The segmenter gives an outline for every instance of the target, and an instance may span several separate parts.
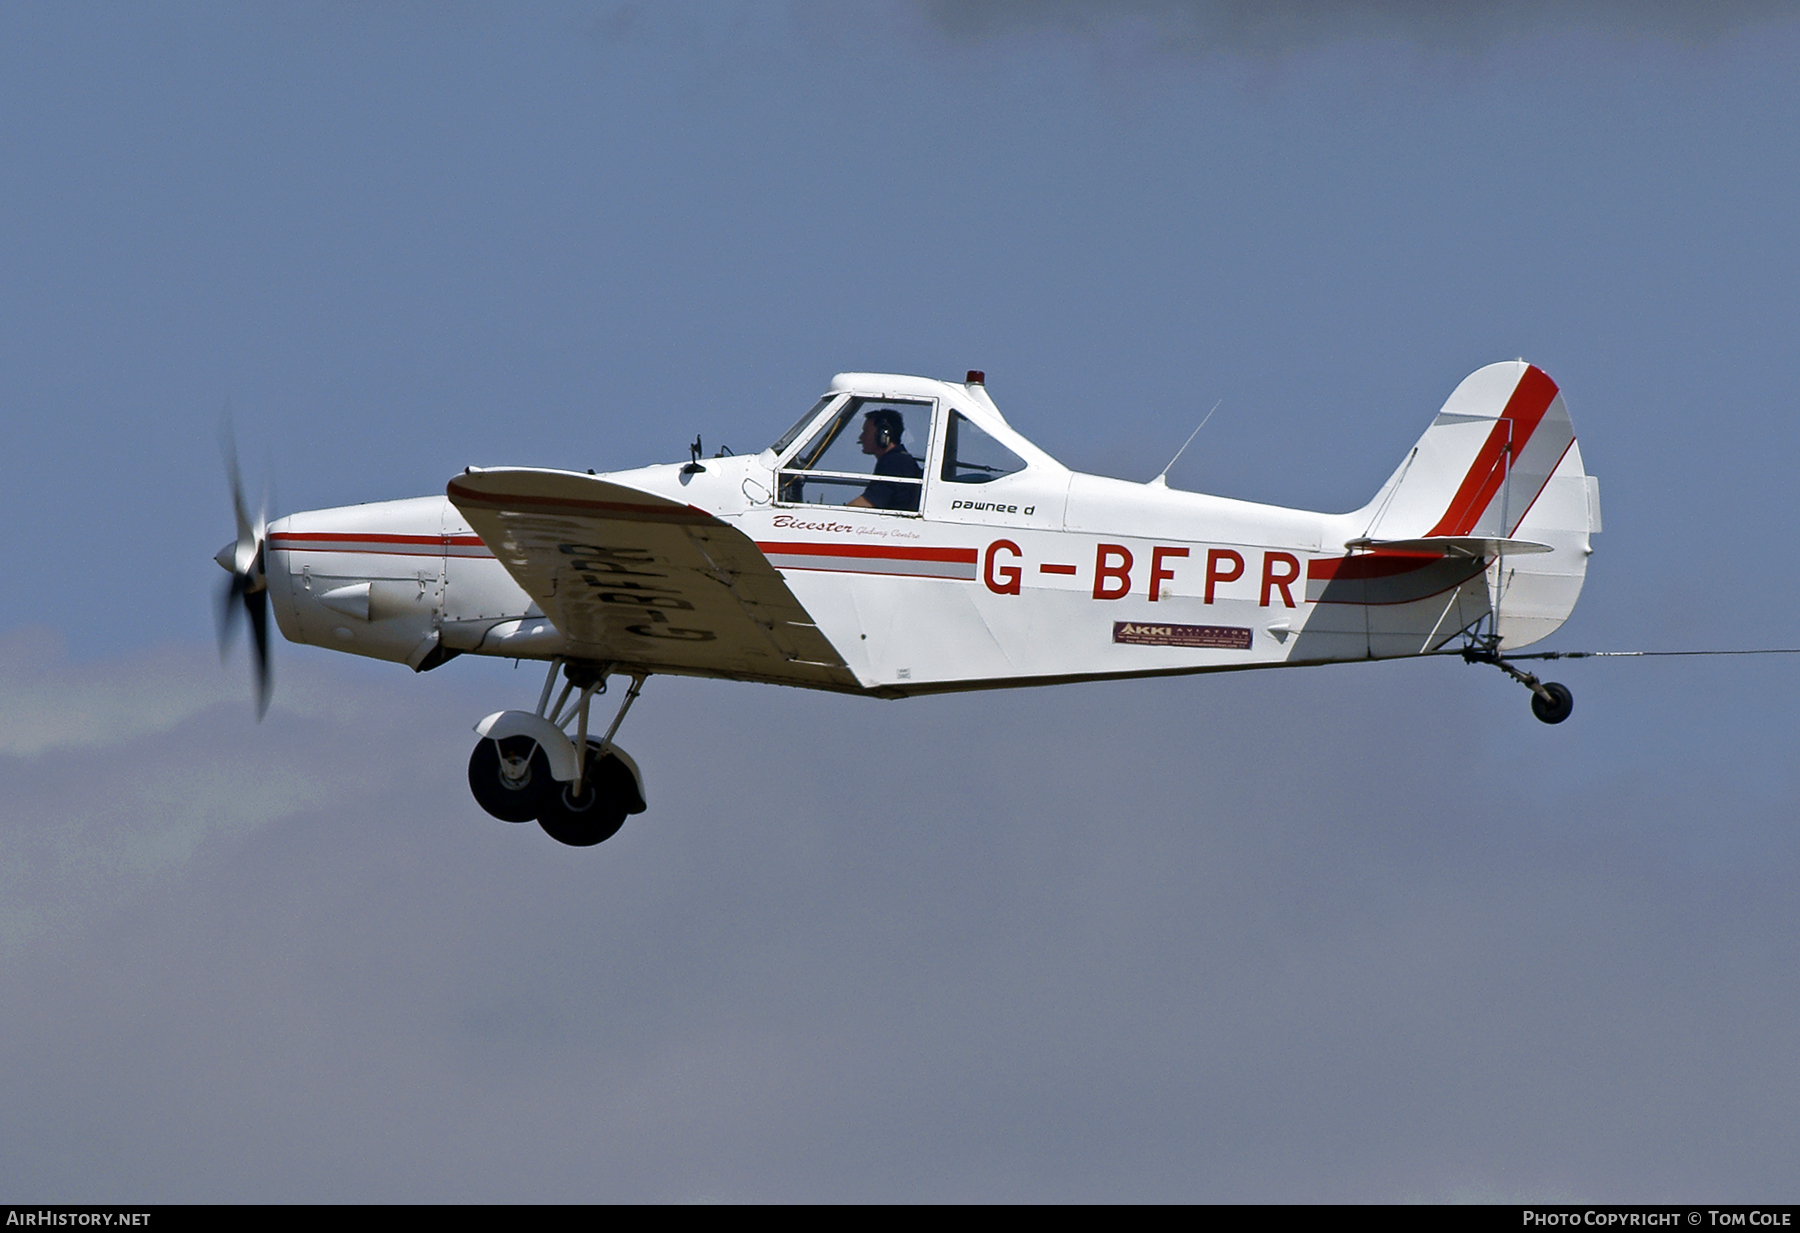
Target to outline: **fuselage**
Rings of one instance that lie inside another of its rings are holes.
[[[1438,647],[1486,619],[1515,646],[1554,630],[1578,595],[1588,551],[1590,493],[1572,437],[1517,531],[1554,550],[1517,561],[1350,550],[1407,480],[1408,460],[1367,507],[1340,515],[1283,508],[1072,472],[1012,430],[979,385],[870,374],[846,374],[782,443],[762,453],[608,473],[599,478],[707,513],[753,540],[865,693],[894,694],[1412,655]],[[569,642],[447,497],[424,497],[294,514],[269,526],[266,569],[278,624],[286,638],[428,669],[458,653],[534,659],[569,657]],[[832,415],[850,416],[855,398],[906,409],[917,480],[897,485],[901,508],[849,505],[882,472],[845,469],[857,456],[828,436]],[[640,647],[614,661],[620,670],[685,671]],[[968,462],[978,437],[991,463]],[[773,680],[750,671],[719,674]]]

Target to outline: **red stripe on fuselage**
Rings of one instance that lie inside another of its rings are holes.
[[[331,542],[336,543],[451,546],[485,546],[479,536],[471,535],[446,536],[436,535],[412,535],[365,533],[314,533],[278,532],[270,535],[270,544],[280,547],[290,542],[299,543]]]
[[[841,558],[928,561],[974,565],[979,554],[972,548],[897,547],[858,544],[758,542],[757,547],[766,555],[837,557]]]
[[[1520,454],[1558,393],[1557,385],[1536,366],[1528,366],[1439,523],[1425,534],[1429,536],[1468,536],[1506,478],[1502,463],[1510,438],[1513,457]],[[1510,528],[1502,528],[1501,534],[1507,534]]]
[[[276,551],[399,556],[441,557],[455,556],[464,559],[492,559],[492,554],[478,536],[437,536],[425,535],[308,533],[282,532],[269,535],[269,547]]]
[[[1345,580],[1390,577],[1424,568],[1444,559],[1441,555],[1435,554],[1394,552],[1330,558],[1323,557],[1313,558],[1308,562],[1307,577],[1309,581]]]

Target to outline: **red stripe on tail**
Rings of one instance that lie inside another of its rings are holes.
[[[1528,366],[1502,414],[1498,419],[1442,518],[1426,535],[1431,536],[1467,536],[1501,487],[1506,473],[1502,460],[1507,447],[1510,426],[1513,456],[1518,457],[1558,393],[1558,386],[1536,366]]]

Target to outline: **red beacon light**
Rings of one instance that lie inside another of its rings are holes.
[[[978,370],[968,370],[965,384],[974,385],[985,385],[985,372]]]

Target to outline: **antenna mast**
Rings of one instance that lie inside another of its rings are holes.
[[[1175,463],[1193,440],[1204,427],[1222,403],[1222,397],[1214,405],[1162,470],[1149,484],[1162,487],[1167,487],[1166,476]]]

